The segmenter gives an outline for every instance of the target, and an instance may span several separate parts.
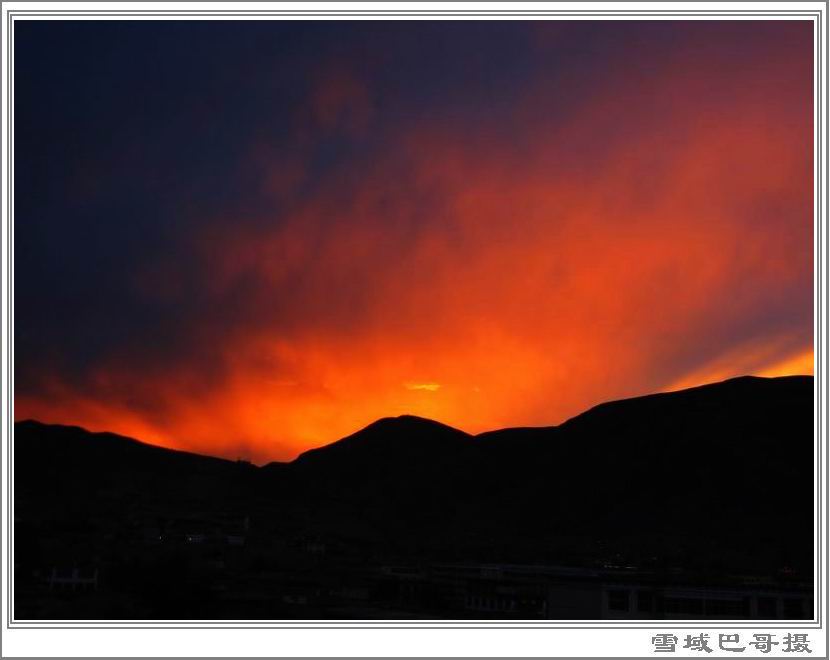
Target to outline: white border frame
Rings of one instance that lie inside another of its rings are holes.
[[[633,656],[651,654],[651,635],[670,631],[682,638],[686,634],[740,632],[745,639],[755,632],[807,632],[816,658],[825,656],[828,648],[827,605],[827,365],[827,47],[828,7],[826,2],[659,2],[474,2],[422,3],[366,2],[341,4],[336,2],[230,3],[218,2],[118,3],[100,2],[0,2],[2,18],[2,142],[4,150],[2,188],[2,336],[0,360],[5,417],[2,432],[2,554],[4,597],[1,604],[0,655],[126,655],[174,655],[229,656],[318,655],[354,656],[403,655],[552,656]],[[13,503],[13,274],[13,33],[15,20],[120,20],[212,20],[355,20],[457,20],[489,18],[501,20],[572,20],[576,19],[635,20],[734,20],[763,19],[765,14],[776,19],[814,20],[815,50],[814,172],[815,182],[815,306],[814,325],[816,433],[816,583],[813,622],[703,621],[612,622],[608,621],[349,621],[203,622],[197,621],[19,622],[12,619],[11,514]],[[716,651],[709,657],[736,656]],[[689,655],[678,646],[678,653],[661,655]],[[782,654],[780,645],[769,657]]]

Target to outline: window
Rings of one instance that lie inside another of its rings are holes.
[[[651,612],[653,605],[653,596],[652,592],[639,590],[637,593],[637,610],[640,612]]]
[[[799,619],[804,618],[802,603],[801,599],[795,598],[788,598],[783,601],[784,609],[784,619]]]
[[[667,613],[678,614],[703,615],[703,600],[692,598],[666,598],[665,603],[665,610]]]
[[[610,590],[608,593],[609,610],[622,611],[629,611],[629,594],[627,590]]]
[[[740,600],[715,599],[706,601],[706,610],[707,616],[719,618],[744,617],[744,603]]]
[[[762,619],[777,619],[777,605],[775,597],[759,597],[757,603],[757,609],[758,617]]]

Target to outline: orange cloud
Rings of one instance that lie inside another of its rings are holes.
[[[282,203],[308,174],[307,162],[292,168],[277,158],[265,185],[281,202],[254,225],[236,223],[231,210],[218,215],[180,248],[187,261],[195,261],[204,296],[219,301],[207,324],[223,322],[219,342],[209,344],[218,375],[202,384],[188,360],[131,371],[115,360],[97,366],[103,380],[78,390],[62,384],[15,400],[17,418],[33,417],[132,434],[151,441],[202,452],[257,460],[288,459],[305,449],[339,438],[382,416],[410,413],[434,418],[473,433],[511,425],[553,425],[603,400],[695,385],[742,374],[775,375],[812,372],[812,139],[809,59],[794,61],[787,50],[770,49],[769,58],[733,72],[725,71],[720,53],[681,50],[636,80],[628,68],[609,74],[584,107],[551,123],[544,114],[561,92],[542,81],[530,84],[511,112],[511,125],[417,119],[390,135],[368,165],[342,169],[317,184],[314,195]],[[345,74],[326,79],[311,95],[312,116],[325,130],[363,136],[373,113],[368,86]],[[213,336],[200,326],[193,337]],[[160,296],[187,295],[166,289]]]

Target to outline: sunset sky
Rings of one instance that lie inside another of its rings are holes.
[[[685,387],[744,374],[777,375],[813,373],[812,24],[804,21],[652,22],[282,22],[17,22],[14,37],[15,416],[112,431],[162,445],[257,462],[284,460],[350,433],[380,417],[411,412],[475,433],[507,426],[553,425],[605,400]]]

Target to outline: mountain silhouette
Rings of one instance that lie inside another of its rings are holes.
[[[326,446],[304,452],[294,461],[299,465],[321,465],[327,461],[337,461],[342,468],[347,463],[375,463],[379,461],[395,462],[416,460],[430,462],[442,454],[456,452],[470,446],[473,436],[435,421],[411,415],[403,415],[398,417],[383,418],[353,434]]]
[[[614,561],[725,576],[735,573],[772,575],[785,569],[812,580],[814,495],[813,377],[744,377],[710,385],[601,404],[555,427],[502,429],[473,436],[435,421],[407,415],[382,419],[339,441],[305,452],[292,462],[259,466],[154,447],[128,438],[29,421],[15,423],[14,446],[15,541],[29,548],[28,564],[90,561],[113,565],[132,552],[130,543],[138,528],[191,519],[249,519],[252,539],[284,546],[285,539],[315,539],[362,561],[484,561],[586,565]]]

